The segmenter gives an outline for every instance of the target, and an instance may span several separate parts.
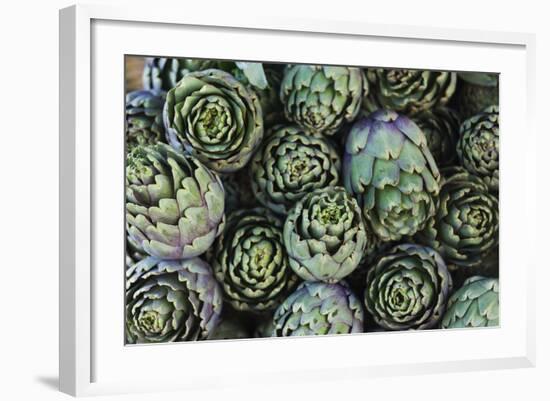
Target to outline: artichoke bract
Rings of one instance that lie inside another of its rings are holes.
[[[499,185],[499,106],[490,106],[483,111],[464,121],[460,128],[460,139],[457,145],[458,158],[461,164],[471,173],[480,177],[487,185],[491,191],[498,193]]]
[[[278,214],[286,214],[293,205],[306,194],[316,189],[337,185],[339,181],[340,159],[334,147],[321,136],[309,134],[294,126],[276,126],[268,135],[262,146],[254,156],[251,163],[252,185],[252,190],[257,200],[263,205]]]
[[[145,89],[162,90],[167,91],[173,88],[180,79],[187,73],[214,67],[216,62],[212,60],[176,58],[170,58],[151,57],[146,58],[143,73],[143,86]]]
[[[361,303],[344,282],[331,284],[316,282],[304,282],[279,306],[274,315],[274,328],[272,336],[276,337],[359,333],[363,332],[364,316]]]
[[[363,72],[359,68],[335,66],[289,65],[285,70],[281,86],[280,95],[286,117],[307,131],[332,135],[339,130],[344,123],[352,121],[357,115],[361,108],[362,99],[366,90],[366,83]]]
[[[214,170],[224,173],[236,171],[246,165],[263,138],[263,117],[260,103],[256,93],[241,83],[230,74],[221,70],[208,69],[187,74],[168,92],[163,113],[168,142],[177,150],[184,149]]]
[[[481,179],[471,174],[462,167],[448,167],[443,169],[444,183],[441,190],[437,212],[428,222],[425,228],[415,236],[416,240],[437,250],[445,259],[451,269],[456,266],[466,268],[470,268],[482,265],[488,255],[498,247],[499,235],[499,204],[497,199],[489,193],[489,189]]]
[[[418,70],[396,69],[369,68],[365,70],[369,87],[369,91],[363,102],[363,107],[368,114],[379,109],[389,109],[409,115],[413,114],[439,106],[446,106],[456,90],[457,75],[453,72]]]
[[[291,270],[283,243],[282,232],[282,222],[266,209],[262,208],[236,210],[228,216],[226,228],[216,242],[212,263],[217,280],[221,283],[225,299],[235,310],[260,313],[274,308],[296,286],[297,278]]]
[[[284,225],[284,242],[290,261],[290,266],[296,274],[306,281],[322,281],[330,283],[337,282],[351,273],[359,264],[363,256],[367,243],[367,235],[361,212],[356,200],[341,187],[330,187],[323,189],[319,189],[308,194],[290,210]]]
[[[441,323],[441,327],[445,329],[452,328],[483,327],[499,326],[499,280],[495,278],[487,278],[479,276],[474,276],[466,280],[461,288],[458,289],[449,299],[446,312]]]
[[[442,257],[434,250],[430,248],[413,244],[402,244],[396,246],[380,257],[375,265],[371,267],[367,274],[366,289],[364,295],[365,305],[377,324],[386,329],[392,330],[427,329],[435,327],[442,318],[452,287],[452,278]]]
[[[457,91],[458,105],[458,110],[463,118],[468,118],[482,111],[489,106],[499,104],[499,81],[498,74],[471,72],[458,73],[459,83]]]
[[[412,235],[424,227],[427,220],[435,214],[440,185],[440,175],[434,159],[428,148],[426,137],[414,122],[408,118],[388,110],[379,110],[368,117],[358,120],[353,126],[346,140],[343,164],[343,178],[345,188],[357,198],[368,224],[382,241],[398,240],[404,236]]]
[[[130,92],[126,96],[126,105],[125,109],[126,121],[126,143],[129,150],[138,145],[151,145],[160,142],[164,142],[165,133],[162,114],[166,94],[158,90],[139,90]]]
[[[457,159],[456,148],[459,137],[460,120],[457,113],[451,109],[444,107],[441,107],[430,110],[421,112],[414,117],[413,120],[426,136],[428,147],[434,158],[438,167],[453,165]]]
[[[210,266],[199,258],[176,261],[159,260],[153,257],[147,257],[127,270],[126,277],[126,330],[127,344],[202,340],[208,338],[218,323],[222,309],[222,297],[221,290],[213,275]]]
[[[218,176],[193,157],[176,152],[169,145],[159,144],[147,147],[138,146],[127,156],[126,179],[126,210],[127,230],[129,239],[145,253],[163,259],[186,259],[200,255],[208,249],[224,228],[224,189]]]

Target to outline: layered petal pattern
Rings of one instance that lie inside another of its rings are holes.
[[[196,258],[179,261],[160,260],[153,257],[147,257],[126,271],[126,341],[131,344],[202,340],[207,338],[217,326],[222,308],[222,299],[221,290],[208,264],[200,259]]]
[[[164,142],[165,132],[162,116],[162,112],[166,96],[165,92],[157,90],[140,90],[129,92],[126,96],[126,105],[125,109],[126,117],[126,143],[129,150],[133,149],[136,145],[153,145],[159,142]]]
[[[216,69],[209,69],[187,74],[168,92],[163,114],[168,142],[177,150],[184,149],[216,171],[224,173],[236,171],[246,165],[263,138],[263,118],[261,106],[257,94],[226,72]]]
[[[499,241],[499,203],[497,198],[490,194],[489,189],[481,179],[460,167],[449,167],[442,170],[445,179],[441,191],[438,209],[436,215],[431,218],[424,229],[415,236],[416,240],[437,250],[445,259],[450,267],[473,268],[479,267],[486,262],[486,257],[497,249]]]
[[[442,257],[434,249],[413,244],[402,244],[396,246],[382,255],[375,265],[368,271],[364,299],[366,307],[376,323],[387,330],[427,329],[437,326],[445,311],[446,303],[452,289],[452,278]]]
[[[192,258],[201,254],[207,250],[224,228],[224,191],[220,178],[195,158],[175,151],[166,144],[146,147],[138,146],[127,156],[126,179],[126,211],[127,229],[129,240],[147,254],[164,259],[181,259]]]
[[[289,266],[288,257],[283,244],[282,231],[282,222],[266,209],[262,208],[237,210],[229,215],[226,229],[217,240],[213,257],[213,266],[217,280],[221,283],[226,301],[231,304],[233,308],[240,311],[261,312],[275,308],[280,303],[296,285],[297,279]]]
[[[293,126],[276,126],[268,135],[262,146],[254,156],[251,163],[252,189],[257,200],[263,205],[278,214],[286,214],[291,207],[306,194],[316,189],[337,185],[339,181],[340,159],[334,147],[323,137],[306,133],[300,128]]]
[[[457,76],[455,72],[400,69],[367,68],[366,72],[369,88],[368,92],[364,99],[363,106],[366,112],[370,113],[379,109],[390,109],[400,113],[413,114],[439,106],[444,106],[448,104],[456,89]]]
[[[471,173],[481,178],[487,185],[491,191],[498,193],[499,185],[499,106],[489,106],[488,108],[463,122],[460,128],[460,139],[457,145],[458,158],[461,164]]]
[[[290,65],[286,68],[281,85],[280,94],[287,119],[294,122],[306,131],[328,135],[332,135],[339,130],[344,123],[352,121],[360,111],[362,99],[367,89],[366,82],[363,72],[358,68],[334,66]]]
[[[304,282],[279,306],[274,315],[274,329],[272,335],[277,337],[290,336],[361,333],[363,329],[364,313],[360,302],[344,282],[332,284],[317,282]]]
[[[475,276],[466,280],[461,288],[460,288],[449,298],[447,309],[440,326],[445,329],[452,328],[483,327],[499,326],[499,280],[496,278],[488,278],[479,276]]]
[[[330,283],[338,282],[352,272],[359,264],[364,254],[368,239],[361,211],[356,200],[341,187],[330,187],[323,189],[318,189],[308,194],[290,210],[284,225],[284,243],[289,256],[290,266],[298,276],[307,281],[322,281]]]
[[[424,227],[427,220],[435,214],[437,198],[440,187],[440,175],[434,159],[428,148],[426,137],[415,123],[408,118],[388,110],[380,110],[356,122],[351,129],[346,141],[343,164],[343,179],[346,189],[356,197],[370,226],[382,241],[398,240],[407,235],[412,235]]]

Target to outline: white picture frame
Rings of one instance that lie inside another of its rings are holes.
[[[526,173],[535,169],[535,148],[514,145],[518,139],[511,133],[521,131],[523,140],[535,141],[531,112],[534,108],[534,35],[526,34],[372,24],[354,21],[303,20],[279,16],[246,15],[228,20],[214,10],[206,15],[167,9],[81,5],[60,10],[60,390],[76,396],[148,391],[211,388],[237,385],[239,374],[259,383],[275,378],[286,381],[353,378],[359,381],[366,377],[535,366],[534,291],[534,244],[513,232],[534,232],[536,209],[531,200],[535,177]],[[501,314],[501,327],[493,329],[404,332],[308,338],[243,340],[125,347],[123,339],[123,270],[112,271],[124,264],[123,216],[123,85],[123,54],[138,54],[388,66],[501,72]],[[145,365],[156,359],[165,360],[165,371],[170,371],[171,360],[192,362],[179,364],[177,375],[151,371],[147,381],[132,369],[140,362]],[[201,47],[190,39],[182,50],[174,36],[201,39]],[[361,50],[339,59],[347,47]],[[285,365],[284,355],[295,355],[292,366]],[[393,353],[381,353],[391,340]],[[324,351],[323,359],[315,356],[321,345]],[[212,366],[214,355],[225,356]],[[314,52],[322,45],[328,52]],[[259,36],[266,45],[257,47]],[[416,55],[418,51],[425,55],[421,61]],[[333,353],[336,349],[353,351]],[[230,46],[238,38],[239,46]]]

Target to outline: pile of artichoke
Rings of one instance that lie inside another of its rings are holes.
[[[143,59],[142,85],[126,92],[126,259],[126,344],[130,344],[284,336],[343,334],[383,331],[497,326],[499,322],[499,129],[498,78],[497,74],[225,61],[159,57]]]

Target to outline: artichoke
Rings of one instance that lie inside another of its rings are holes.
[[[398,240],[404,236],[412,235],[424,227],[427,220],[435,214],[440,176],[435,162],[428,148],[426,138],[420,129],[408,118],[388,110],[379,110],[368,117],[358,120],[353,126],[346,140],[343,164],[343,175],[345,188],[357,197],[367,222],[382,241]]]
[[[466,268],[478,267],[483,264],[487,256],[498,248],[499,234],[499,204],[497,199],[489,193],[489,189],[481,179],[469,173],[461,167],[448,167],[441,170],[445,179],[441,189],[439,205],[436,213],[428,222],[425,228],[416,235],[416,240],[437,250],[445,259],[451,269],[456,266]]]
[[[127,344],[184,341],[191,341],[205,339],[212,333],[218,323],[222,308],[222,293],[208,264],[198,258],[176,261],[159,260],[153,257],[147,257],[127,270],[126,277],[126,330]]]
[[[168,92],[163,114],[168,142],[177,150],[183,149],[195,156],[209,167],[219,172],[228,173],[242,168],[249,160],[263,138],[263,120],[260,102],[255,92],[247,88],[230,74],[221,70],[209,69],[187,74]]]
[[[290,266],[295,273],[306,281],[322,281],[330,283],[337,282],[348,275],[359,265],[367,244],[367,235],[361,212],[356,200],[341,187],[331,187],[323,189],[318,189],[306,195],[290,210],[284,225],[284,244],[289,256]]]
[[[274,328],[272,337],[334,334],[363,333],[363,310],[360,302],[344,282],[331,284],[316,282],[304,282],[279,306],[274,315]]]
[[[378,325],[389,330],[426,329],[435,327],[439,322],[445,310],[446,303],[452,288],[452,279],[443,259],[436,251],[430,248],[412,244],[402,244],[396,246],[380,257],[377,262],[368,272],[364,299],[366,307]]]
[[[297,127],[291,126],[280,126],[274,128],[252,160],[251,168],[252,176],[252,190],[257,200],[277,214],[286,214],[291,207],[306,194],[318,188],[337,185],[339,181],[340,159],[333,146],[326,140],[320,136],[308,134]]]
[[[138,146],[127,156],[126,179],[126,212],[127,228],[129,240],[147,254],[164,259],[186,259],[200,255],[208,249],[224,228],[224,191],[220,178],[192,156],[180,154],[165,144],[147,147]]]
[[[369,91],[363,102],[363,107],[368,114],[379,109],[388,109],[410,115],[439,106],[445,106],[455,92],[457,79],[455,72],[396,69],[369,68],[365,70],[369,87]]]
[[[338,131],[344,123],[352,121],[357,115],[361,107],[362,98],[367,89],[364,75],[359,68],[335,66],[289,65],[285,70],[281,86],[280,95],[287,119],[294,122],[306,131],[331,135]]]
[[[441,323],[441,327],[445,329],[452,328],[483,327],[499,326],[499,280],[494,278],[487,278],[479,276],[475,276],[466,280],[461,288],[456,291],[449,299],[446,312]]]
[[[233,212],[228,216],[226,228],[216,242],[212,263],[216,277],[222,285],[226,301],[236,310],[250,312],[261,312],[275,308],[280,302],[295,286],[297,279],[290,268],[287,255],[283,245],[282,230],[282,222],[263,207],[248,210],[244,209]]]
[[[470,72],[458,73],[459,81],[457,92],[457,101],[459,111],[463,119],[468,118],[479,113],[489,106],[499,104],[499,78],[497,74]]]
[[[130,92],[126,96],[126,105],[125,109],[126,119],[126,143],[129,150],[138,145],[151,145],[160,142],[164,142],[165,132],[162,117],[162,112],[165,99],[165,93],[157,90],[139,90]]]
[[[457,114],[454,110],[444,107],[440,107],[432,110],[424,111],[415,116],[413,120],[426,136],[428,147],[434,158],[438,167],[453,165],[456,160],[456,147],[459,137],[460,121]]]
[[[487,185],[491,191],[498,193],[499,185],[499,106],[490,106],[480,113],[464,121],[460,128],[460,137],[457,147],[458,158],[461,164],[471,173],[480,177]]]
[[[168,91],[174,87],[179,80],[187,73],[214,67],[216,62],[212,60],[173,58],[150,57],[146,59],[143,72],[143,87],[147,89]]]

